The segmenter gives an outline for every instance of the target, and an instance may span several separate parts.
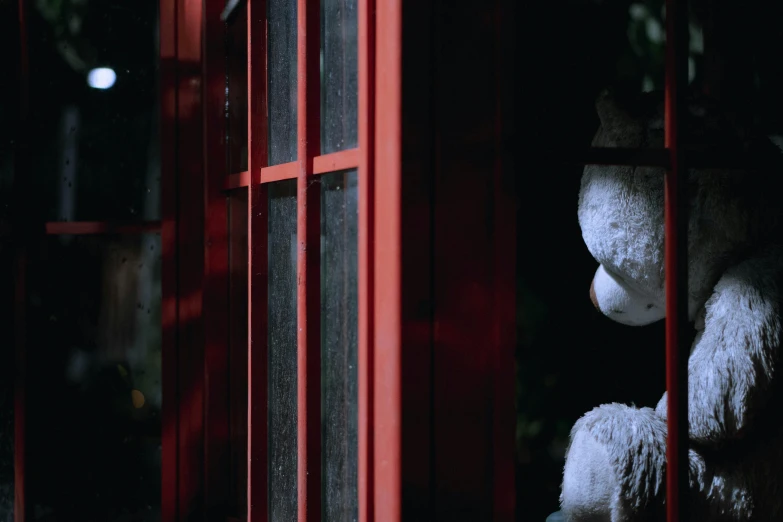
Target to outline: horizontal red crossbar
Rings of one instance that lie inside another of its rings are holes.
[[[227,177],[226,185],[224,190],[230,190],[250,186],[250,175],[248,171],[243,171],[243,172],[232,174]]]
[[[92,222],[80,221],[72,222],[46,222],[44,225],[44,235],[96,235],[119,234],[134,234],[157,233],[161,232],[161,221],[119,222],[97,221]],[[13,232],[13,228],[11,224],[7,222],[0,222],[0,237],[6,237],[11,236]]]
[[[45,231],[47,235],[89,235],[112,234],[139,234],[160,232],[161,226],[161,221],[133,222],[125,222],[127,223],[95,221],[96,222],[47,222],[45,225]]]
[[[315,175],[325,174],[331,172],[357,168],[359,164],[359,148],[355,148],[319,156],[313,158],[312,170]],[[269,183],[296,178],[298,171],[298,163],[297,161],[261,168],[261,183]],[[230,190],[250,186],[250,175],[248,171],[228,175],[225,189]]]
[[[666,149],[598,148],[552,151],[535,156],[541,159],[556,163],[576,165],[608,165],[670,168],[670,152]],[[686,146],[684,151],[692,168],[743,168],[752,167],[757,160],[746,154],[720,150],[709,150],[689,151]],[[317,175],[359,167],[359,148],[328,154],[313,158],[313,173]],[[290,162],[261,169],[261,183],[268,183],[296,178],[297,162]],[[227,176],[226,191],[249,186],[251,176],[245,171]]]
[[[542,155],[535,155],[535,157],[555,163],[577,165],[608,165],[671,168],[670,152],[667,148],[653,149],[609,148],[590,148],[578,150],[555,150],[546,152]],[[750,168],[759,163],[760,157],[745,153],[711,149],[691,150],[686,146],[679,152],[686,157],[689,167],[706,169],[719,168]]]

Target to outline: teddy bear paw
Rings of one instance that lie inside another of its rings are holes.
[[[612,502],[619,490],[619,482],[605,447],[596,440],[587,430],[576,432],[570,446],[564,472],[561,500],[563,520],[569,522],[612,522]]]

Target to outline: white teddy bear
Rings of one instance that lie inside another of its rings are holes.
[[[779,348],[782,334],[783,250],[779,242],[782,194],[777,188],[783,169],[780,152],[767,138],[752,136],[703,99],[691,99],[686,127],[689,148],[707,150],[709,146],[748,152],[755,164],[747,169],[705,169],[689,171],[688,282],[689,316],[696,331],[688,362],[690,509],[692,521],[783,521],[783,405],[779,372]],[[664,172],[659,168],[591,165],[584,168],[577,214],[585,242],[592,256],[600,263],[589,292],[593,302],[604,315],[622,324],[643,326],[665,318],[664,269]],[[613,404],[601,405],[582,417],[572,429],[562,483],[561,516],[567,521],[665,521],[666,429],[666,393],[655,409]],[[622,103],[606,93],[596,102],[601,124],[592,145],[599,147],[663,148],[663,97],[658,93],[648,93]],[[641,367],[619,371],[645,371]]]

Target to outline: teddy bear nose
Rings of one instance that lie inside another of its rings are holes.
[[[590,299],[595,308],[600,311],[600,307],[597,298],[594,287],[594,278],[591,282],[589,293]]]

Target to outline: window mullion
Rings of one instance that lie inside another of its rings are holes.
[[[375,60],[374,27],[375,0],[359,0],[358,5],[358,134],[359,156],[358,173],[359,177],[358,280],[359,287],[358,306],[358,450],[358,522],[369,522],[374,520],[373,473],[373,424],[371,415],[373,396],[373,340],[374,258],[373,254],[374,216],[373,194],[374,186],[374,90]]]
[[[683,0],[666,0],[666,29],[667,33],[665,95],[665,145],[670,155],[670,167],[665,176],[665,282],[666,304],[666,382],[668,394],[667,415],[667,522],[678,522],[687,520],[688,464],[688,443],[687,342],[686,338],[688,321],[687,234],[688,217],[687,212],[687,174],[683,154],[683,127],[682,122],[686,109],[684,100],[688,74],[688,40],[687,2]]]
[[[247,85],[248,101],[248,171],[249,175],[248,198],[248,320],[248,417],[247,522],[267,521],[268,507],[268,296],[268,246],[267,242],[268,218],[268,203],[267,186],[260,184],[261,170],[268,162],[267,101],[268,95],[266,50],[267,44],[266,23],[267,11],[266,0],[247,0],[248,45],[247,56],[248,64]]]
[[[298,164],[297,191],[297,393],[298,503],[298,522],[321,522],[321,432],[320,301],[320,184],[315,182],[312,159],[319,155],[320,143],[320,19],[320,0],[297,0],[297,160]]]

